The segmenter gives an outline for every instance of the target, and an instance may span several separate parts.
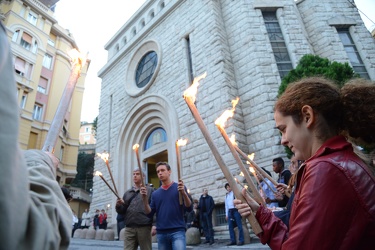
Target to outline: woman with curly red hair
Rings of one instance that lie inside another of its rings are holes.
[[[248,216],[251,208],[264,231],[258,235],[263,244],[267,244],[273,249],[373,249],[375,245],[375,172],[370,158],[360,158],[355,152],[358,144],[373,147],[375,143],[375,84],[361,79],[352,80],[340,89],[330,81],[319,77],[312,77],[303,79],[290,85],[276,103],[274,116],[277,129],[282,133],[281,144],[289,147],[297,159],[305,160],[298,172],[295,190],[295,197],[292,206],[289,229],[271,211],[257,203],[243,192],[248,204],[235,201],[237,207],[242,216]]]

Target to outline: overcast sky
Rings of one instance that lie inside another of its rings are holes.
[[[99,71],[107,62],[107,52],[103,47],[124,24],[147,0],[105,0],[104,2],[89,0],[61,0],[56,4],[55,15],[58,22],[63,28],[68,29],[72,33],[81,52],[84,53],[89,52],[89,56],[91,62],[85,83],[85,87],[81,117],[81,121],[92,122],[98,114],[100,98],[101,80],[97,75]],[[364,21],[367,28],[371,30],[375,28],[375,0],[355,0],[357,7],[361,11],[373,21],[372,23],[369,19],[362,15]]]

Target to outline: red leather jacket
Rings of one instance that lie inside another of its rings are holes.
[[[352,147],[343,136],[336,136],[325,142],[315,154],[302,165],[297,176],[297,182],[290,220],[290,230],[268,209],[262,206],[255,215],[264,231],[259,236],[263,244],[267,244],[273,249],[362,249],[375,249],[375,179],[361,159],[353,153]]]

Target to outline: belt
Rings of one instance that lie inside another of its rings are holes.
[[[233,211],[238,210],[236,208],[233,208],[229,209],[229,211]]]

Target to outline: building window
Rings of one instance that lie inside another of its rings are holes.
[[[51,69],[52,67],[52,61],[53,57],[51,55],[47,54],[45,54],[43,61],[43,66],[48,69]]]
[[[167,136],[166,131],[162,128],[156,128],[150,133],[146,140],[146,143],[144,147],[144,150],[146,150],[152,147],[152,146],[162,142],[166,142],[167,140]]]
[[[43,87],[39,85],[38,86],[37,91],[43,94],[46,94],[46,89]]]
[[[225,204],[220,204],[215,206],[215,224],[216,226],[227,225],[225,210]]]
[[[16,74],[17,74],[23,77],[30,78],[33,67],[33,65],[28,63],[24,60],[18,57],[16,57],[15,62],[15,70]]]
[[[21,75],[19,76],[24,76],[26,72],[26,61],[18,57],[16,57],[15,62],[15,70],[16,74]]]
[[[86,133],[89,133],[90,132],[90,128],[88,127],[86,127],[85,130]]]
[[[137,33],[137,31],[135,27],[132,32],[133,34],[134,37]]]
[[[32,37],[28,34],[25,32],[23,32],[20,43],[21,46],[27,50],[30,50],[31,48],[32,41]]]
[[[151,51],[146,54],[141,60],[138,65],[136,73],[136,81],[137,87],[141,88],[145,86],[150,80],[153,75],[158,62],[158,58],[156,53],[155,51]]]
[[[42,120],[43,106],[39,104],[35,104],[34,107],[33,118],[34,120],[38,120],[40,121]]]
[[[89,141],[90,139],[90,135],[85,135],[84,137],[84,141]]]
[[[64,146],[61,146],[60,151],[59,157],[60,163],[63,159],[64,155]]]
[[[22,96],[20,106],[23,110],[24,109],[26,105],[27,97],[27,93],[24,93]]]
[[[146,92],[151,86],[154,82],[159,72],[162,59],[162,52],[160,47],[158,43],[153,40],[148,40],[143,43],[136,51],[133,55],[129,62],[127,66],[126,75],[124,84],[126,93],[131,96],[138,96]]]
[[[36,54],[35,53],[37,52],[38,46],[37,42],[35,40],[34,42],[34,46],[32,48],[32,53]]]
[[[350,62],[353,68],[353,70],[363,78],[370,79],[368,73],[362,60],[350,34],[348,28],[337,28],[337,31],[345,49]]]
[[[154,18],[155,14],[155,12],[153,10],[150,14],[150,19]]]
[[[192,85],[194,77],[193,72],[193,67],[192,58],[191,47],[190,38],[188,35],[185,39],[186,43],[187,54],[188,66],[189,80]]]
[[[18,43],[25,49],[30,51],[31,50],[34,54],[36,53],[38,48],[38,44],[37,42],[32,36],[25,32],[20,32],[22,31],[18,30],[16,31],[15,31],[12,37],[12,42]],[[20,34],[22,34],[20,39],[19,41]]]
[[[291,62],[282,32],[278,21],[276,16],[276,12],[262,12],[265,24],[270,41],[280,76],[282,78],[289,73],[289,71],[293,69],[293,66]]]
[[[160,6],[160,10],[164,8],[165,7],[165,3],[166,2],[162,1],[159,6]]]
[[[124,45],[128,44],[127,43],[127,39],[128,38],[124,37],[123,42]]]
[[[31,11],[30,11],[27,18],[27,22],[28,20],[31,24],[36,25],[38,17],[37,14]]]
[[[63,136],[66,137],[67,137],[67,134],[68,132],[65,125],[64,124],[62,128]]]
[[[20,32],[20,30],[16,30],[18,31],[15,31],[12,37],[12,42],[17,42]]]
[[[44,78],[45,77],[40,77],[37,91],[43,94],[46,94],[47,93],[48,83],[48,79]]]

